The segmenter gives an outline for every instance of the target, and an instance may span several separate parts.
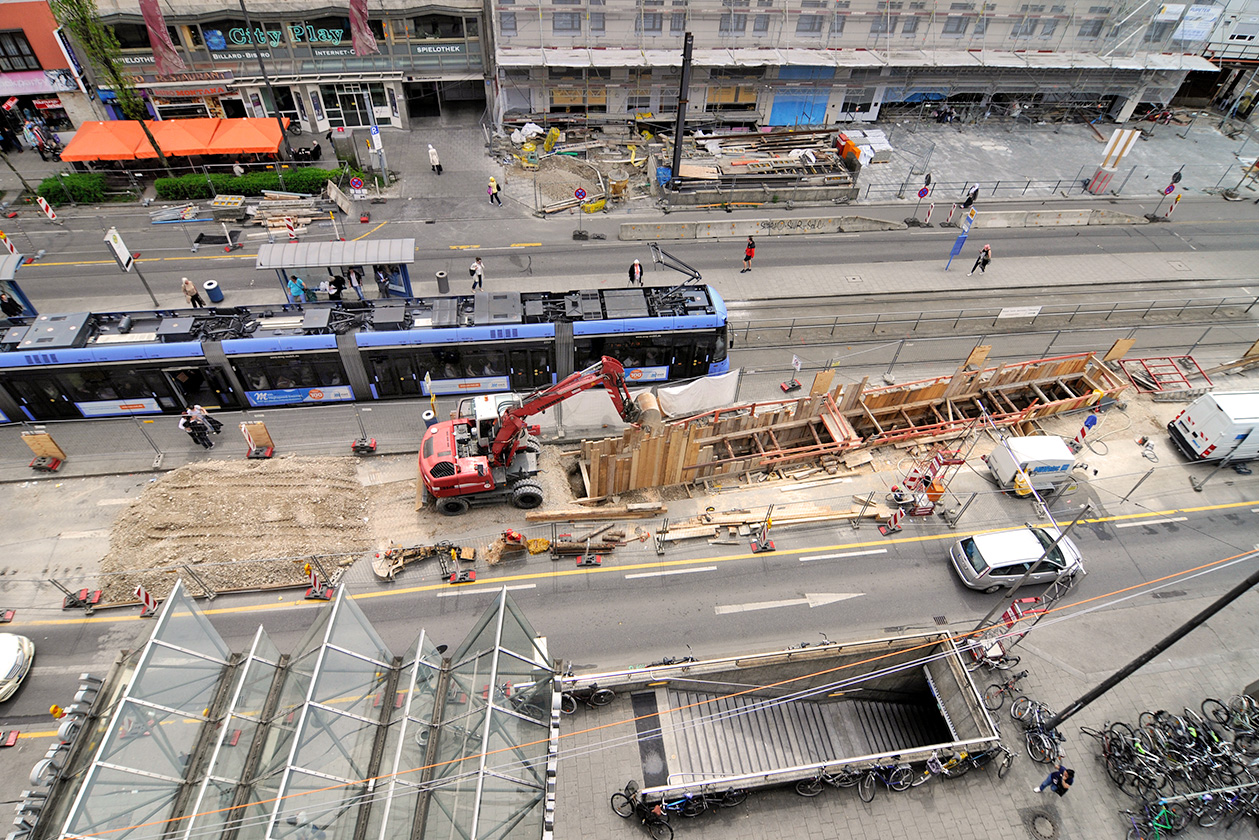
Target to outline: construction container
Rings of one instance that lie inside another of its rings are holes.
[[[1234,462],[1251,460],[1259,456],[1259,434],[1255,431],[1259,424],[1259,392],[1229,392],[1206,394],[1193,402],[1166,425],[1172,440],[1185,456],[1195,461],[1226,460]]]

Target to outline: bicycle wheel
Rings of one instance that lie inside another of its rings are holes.
[[[707,810],[707,804],[702,797],[695,797],[685,800],[681,807],[681,813],[684,818],[693,818],[698,816]]]
[[[967,758],[961,758],[951,764],[946,764],[942,772],[945,777],[951,779],[959,778],[968,772],[972,765],[971,761]]]
[[[1230,803],[1221,796],[1216,796],[1211,802],[1206,804],[1197,816],[1197,824],[1203,828],[1209,828],[1214,826],[1220,822],[1228,811]]]
[[[834,784],[842,788],[850,788],[857,785],[863,779],[863,775],[858,771],[845,768],[838,773],[833,778]]]
[[[561,712],[564,714],[574,714],[577,708],[577,702],[571,693],[563,693],[561,699]]]
[[[604,688],[595,690],[590,697],[590,703],[595,706],[601,706],[609,704],[615,698],[615,691]]]
[[[1057,757],[1055,747],[1051,738],[1040,732],[1031,732],[1026,734],[1026,745],[1029,756],[1036,762],[1046,764],[1050,763]]]
[[[869,770],[861,779],[858,785],[858,790],[860,797],[864,802],[868,803],[872,802],[875,795],[875,773]]]
[[[1010,711],[1011,718],[1015,720],[1025,720],[1030,713],[1032,709],[1036,706],[1036,702],[1026,696],[1018,696],[1012,703]]]
[[[634,805],[631,799],[625,793],[618,792],[611,795],[611,807],[617,815],[623,818],[629,818],[634,812]]]
[[[986,708],[993,711],[998,711],[1004,703],[1004,699],[1006,690],[1004,685],[996,684],[991,684],[984,690],[983,701]]]
[[[726,791],[717,802],[718,806],[724,808],[735,807],[745,802],[748,798],[749,794],[747,790],[739,789]]]
[[[925,770],[914,775],[911,781],[911,787],[917,787],[927,782],[932,777],[932,773],[928,770]]]
[[[1126,840],[1149,840],[1149,839],[1145,831],[1139,829],[1135,826],[1130,827],[1126,836]]]
[[[1002,750],[1002,756],[999,761],[998,766],[998,777],[1003,778],[1007,775],[1014,761],[1014,753],[1010,752],[1006,750]]]
[[[1008,656],[996,661],[992,666],[997,670],[1009,670],[1015,668],[1021,661],[1021,657],[1015,656]]]
[[[1212,720],[1221,725],[1227,725],[1232,718],[1232,714],[1228,707],[1220,700],[1213,698],[1207,698],[1202,703],[1200,708],[1204,717],[1209,720]]]
[[[656,840],[672,840],[674,833],[672,828],[668,822],[659,818],[653,818],[648,820],[646,824],[651,835]]]
[[[796,791],[799,795],[807,797],[814,797],[820,794],[823,789],[823,784],[820,779],[815,778],[813,779],[807,779],[798,781],[795,786]]]
[[[1259,733],[1252,731],[1241,731],[1234,734],[1233,743],[1233,747],[1248,756],[1252,756],[1259,755]]]
[[[911,787],[912,775],[910,770],[907,766],[901,765],[892,770],[887,784],[895,791],[901,792]]]

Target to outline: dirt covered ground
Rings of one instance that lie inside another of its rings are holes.
[[[111,532],[110,551],[102,561],[104,600],[132,600],[138,583],[160,598],[168,592],[177,575],[149,570],[187,564],[215,591],[299,584],[306,579],[302,567],[309,555],[332,555],[324,565],[330,575],[339,562],[368,550],[372,540],[366,517],[370,515],[369,495],[357,476],[357,463],[351,458],[287,456],[265,461],[212,461],[180,467],[155,482],[118,517]]]

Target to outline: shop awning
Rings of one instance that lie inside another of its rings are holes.
[[[274,118],[222,119],[210,143],[209,154],[273,154],[277,152],[282,142],[279,126]]]
[[[170,156],[186,156],[207,153],[211,146],[212,138],[224,120],[217,118],[192,118],[149,122],[149,127],[163,152]]]
[[[76,133],[62,153],[62,161],[133,160],[137,157],[136,149],[141,145],[149,146],[142,129],[136,121],[92,121],[81,123]],[[156,156],[152,149],[148,148],[149,156]]]

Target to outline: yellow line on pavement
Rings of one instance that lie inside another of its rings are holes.
[[[622,574],[628,571],[651,569],[664,569],[754,559],[765,559],[875,546],[881,547],[956,540],[961,533],[973,534],[1004,530],[1010,526],[998,528],[940,534],[879,539],[775,551],[771,554],[742,553],[713,557],[697,557],[674,560],[661,560],[634,564],[531,572],[479,580],[468,587],[494,586],[514,582],[606,573]],[[1084,519],[1087,524],[1157,518],[1177,513],[1202,512],[1259,505],[1259,499],[1231,503]],[[221,615],[252,612],[277,608],[320,607],[326,602],[301,599],[285,600],[282,595],[276,602],[201,610],[205,615]],[[457,592],[457,586],[442,582],[411,587],[351,595],[353,600],[366,600],[435,591]],[[26,622],[27,626],[69,625],[90,623],[146,620],[136,614],[41,620]]]
[[[64,262],[42,262],[38,261],[28,266],[23,266],[29,269],[42,266],[84,266],[110,264],[116,264],[115,260],[102,260],[98,261]]]
[[[355,237],[352,241],[358,241],[370,235],[385,225],[389,223],[387,219],[386,221],[382,222],[375,227],[358,237]]]
[[[539,247],[543,244],[539,242],[534,242],[530,243],[513,243],[509,246],[514,248],[519,247]]]
[[[482,246],[478,245],[450,245],[448,249],[455,250],[459,250],[478,249]]]

